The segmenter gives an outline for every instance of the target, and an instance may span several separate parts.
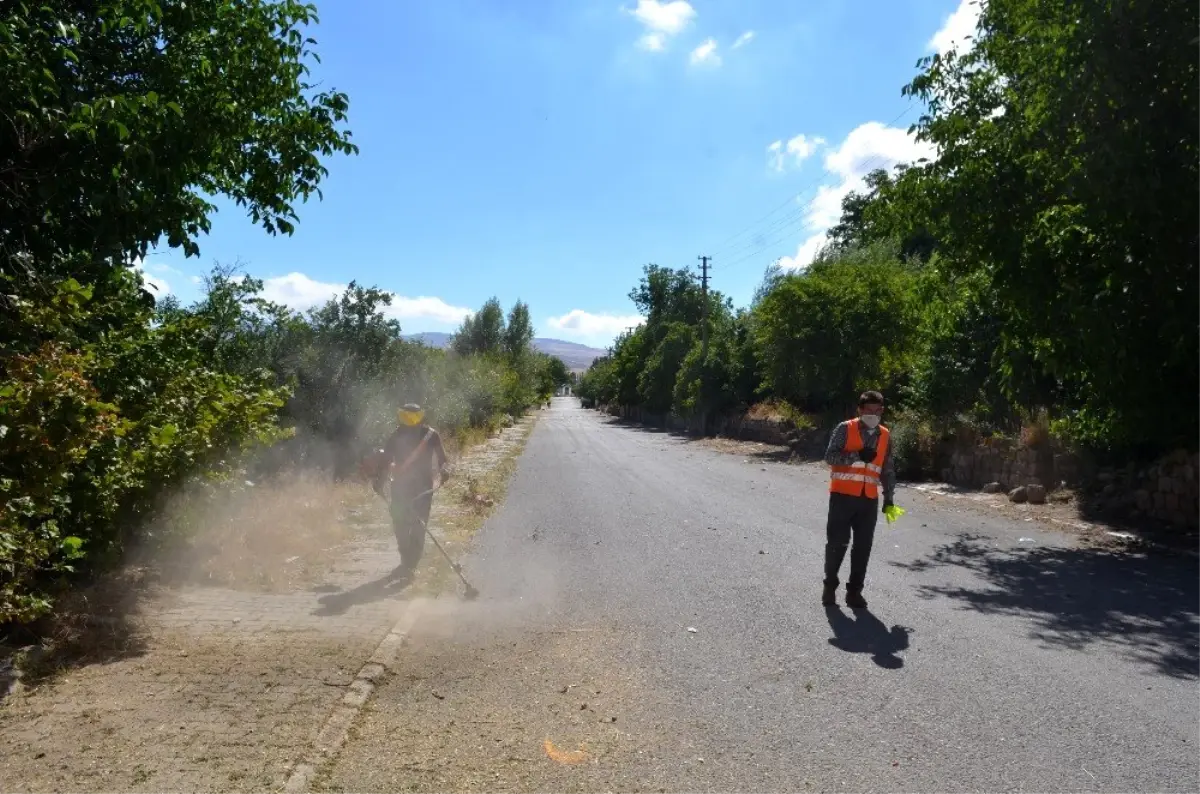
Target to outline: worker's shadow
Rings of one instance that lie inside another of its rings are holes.
[[[402,572],[397,569],[383,576],[360,585],[348,591],[331,593],[320,597],[317,601],[320,605],[312,614],[324,617],[341,615],[348,611],[352,606],[370,603],[400,594],[413,582],[411,573]]]
[[[850,653],[870,653],[875,664],[886,669],[901,669],[905,662],[896,654],[908,648],[911,629],[896,625],[889,630],[879,619],[866,609],[854,610],[855,619],[851,619],[838,606],[828,606],[825,612],[835,636],[829,639],[830,645]]]

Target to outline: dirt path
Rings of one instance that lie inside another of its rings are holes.
[[[228,791],[280,789],[296,762],[308,752],[324,720],[364,662],[413,600],[454,586],[444,561],[430,543],[412,587],[393,593],[378,584],[399,562],[384,506],[362,485],[343,496],[343,521],[354,526],[343,546],[323,551],[321,565],[294,557],[281,561],[314,574],[267,592],[249,582],[245,586],[169,588],[144,597],[122,630],[126,635],[108,663],[81,666],[9,695],[0,709],[0,789],[9,791],[115,790],[130,791]],[[432,522],[451,555],[460,554],[495,502],[533,424],[529,417],[464,456],[457,464],[455,479],[436,497]]]

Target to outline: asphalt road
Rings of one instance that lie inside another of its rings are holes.
[[[399,668],[377,693],[322,785],[337,790],[998,791],[1200,791],[1198,671],[1200,667],[1197,562],[1189,558],[1120,556],[1081,549],[1065,533],[902,488],[896,499],[909,513],[891,529],[881,523],[867,583],[868,612],[823,608],[819,600],[828,479],[824,467],[780,465],[722,453],[675,436],[624,426],[562,398],[538,421],[503,505],[481,532],[465,569],[485,595],[475,605],[441,604],[420,622]]]

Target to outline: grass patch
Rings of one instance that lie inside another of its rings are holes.
[[[165,578],[173,583],[199,583],[266,592],[286,592],[311,583],[324,574],[346,545],[381,521],[368,486],[355,481],[336,482],[318,474],[298,474],[281,478],[275,482],[222,484],[214,487],[194,486],[169,502],[156,523],[159,542],[146,552],[149,564],[161,569]]]
[[[788,422],[797,430],[809,430],[817,427],[817,422],[812,416],[801,411],[785,401],[772,399],[752,405],[746,413],[746,417],[753,420],[771,420]]]

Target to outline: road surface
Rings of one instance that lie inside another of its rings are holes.
[[[646,791],[1197,791],[1200,781],[1197,755],[1198,565],[1193,558],[1133,558],[1080,549],[1063,533],[901,487],[896,501],[909,512],[893,529],[880,525],[866,590],[870,611],[824,608],[819,603],[827,482],[823,467],[781,465],[718,452],[686,439],[622,425],[561,398],[539,421],[510,485],[507,501],[482,530],[465,569],[485,596],[472,605],[447,599],[422,618],[394,672],[362,713],[345,749],[317,782],[329,790]]]

